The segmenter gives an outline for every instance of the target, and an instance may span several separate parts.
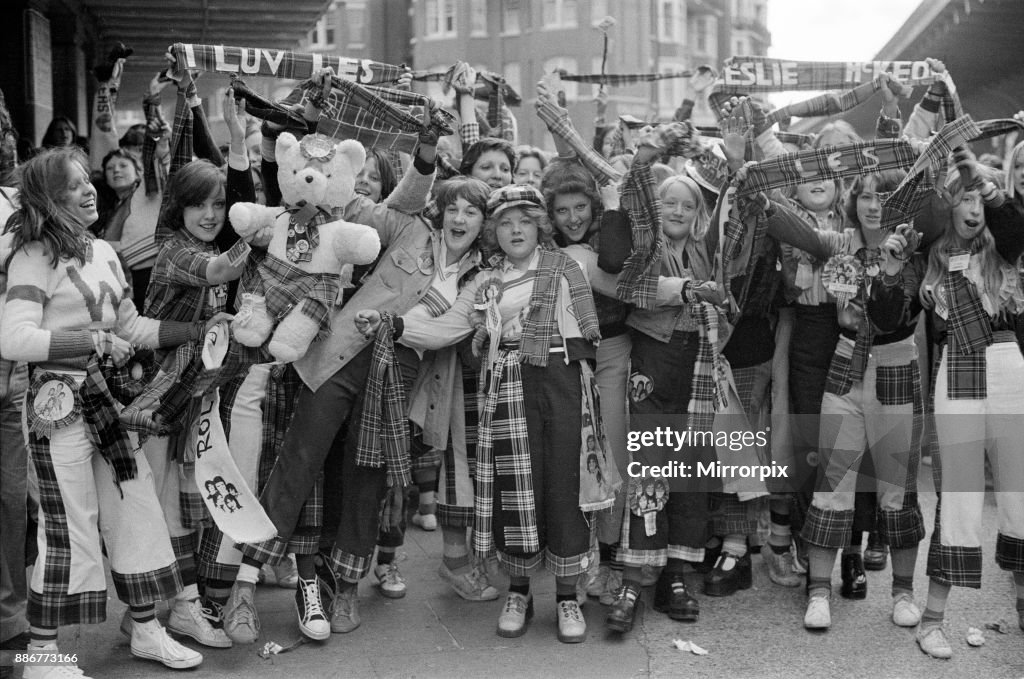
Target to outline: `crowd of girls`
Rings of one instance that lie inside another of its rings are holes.
[[[141,151],[113,150],[102,159],[100,196],[69,121],[55,121],[46,149],[18,167],[0,247],[5,395],[18,363],[28,363],[24,439],[36,487],[39,554],[26,592],[30,647],[55,651],[58,627],[105,620],[107,554],[133,655],[179,669],[199,665],[203,656],[167,633],[218,649],[261,636],[255,585],[268,565],[285,587],[293,583],[299,629],[319,641],[361,626],[358,583],[370,574],[382,595],[399,599],[408,590],[394,554],[404,541],[409,487],[420,490],[413,525],[443,533],[438,578],[469,603],[498,599],[508,576],[496,634],[513,638],[525,633],[536,606],[530,579],[541,564],[554,574],[558,640],[577,644],[589,636],[579,605],[591,596],[607,607],[606,628],[628,634],[652,583],[654,609],[680,621],[699,621],[702,596],[725,597],[750,587],[757,546],[772,583],[807,589],[806,629],[830,629],[832,574],[841,549],[841,596],[867,597],[866,567],[892,566],[891,622],[914,629],[922,651],[940,659],[953,653],[942,619],[952,586],[980,588],[987,458],[999,511],[996,564],[1014,575],[1017,615],[1024,630],[1024,462],[1014,447],[1022,435],[1024,298],[1019,261],[1024,249],[1024,142],[1012,148],[1000,173],[959,147],[939,173],[924,218],[883,229],[884,201],[905,179],[903,171],[875,171],[845,180],[816,180],[730,202],[757,160],[807,148],[861,141],[841,121],[787,149],[769,127],[739,117],[757,105],[739,98],[724,102],[721,145],[685,161],[670,156],[686,126],[656,125],[635,134],[599,129],[600,149],[586,143],[543,83],[536,103],[556,142],[557,156],[514,144],[515,120],[507,115],[483,137],[472,70],[462,64],[454,81],[462,157],[440,157],[437,136],[427,129],[406,163],[384,149],[369,149],[351,200],[337,216],[376,229],[383,247],[375,264],[359,267],[328,313],[330,330],[292,365],[232,341],[226,370],[202,388],[220,390],[221,418],[234,457],[277,532],[269,541],[236,545],[209,519],[181,433],[138,437],[118,416],[149,388],[155,368],[181,375],[206,333],[252,302],[252,275],[269,255],[236,235],[227,216],[233,202],[256,200],[256,179],[271,206],[280,203],[272,123],[248,149],[242,113],[227,90],[224,109],[230,140],[225,161],[212,140],[190,76],[178,81],[182,109],[192,112],[195,158],[161,164],[166,130],[156,115],[142,134]],[[710,429],[735,416],[751,431],[779,414],[796,416],[767,446],[747,446],[730,463],[756,464],[772,457],[792,462],[796,483],[749,486],[720,481],[682,489],[659,478],[629,478],[629,462],[707,464],[729,454],[713,445],[690,445],[673,454],[626,452],[630,428]],[[926,432],[940,496],[927,557],[927,598],[914,594],[919,545],[929,533],[916,488]],[[937,103],[951,93],[938,81],[915,109],[903,132],[921,142],[936,128]],[[899,134],[898,110],[886,87],[880,131]],[[24,676],[85,676],[76,666],[29,666]],[[765,226],[730,235],[721,225],[740,214]],[[201,396],[189,386],[181,412],[190,421]],[[159,601],[170,601],[166,629],[154,616]],[[405,404],[398,423],[387,419],[394,403]],[[320,111],[310,103],[302,113],[312,122]]]

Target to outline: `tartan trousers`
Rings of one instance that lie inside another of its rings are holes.
[[[856,490],[875,491],[881,519],[878,528],[888,545],[896,549],[915,546],[924,537],[925,531],[916,493],[916,481],[920,456],[919,450],[923,420],[923,402],[915,339],[912,335],[903,340],[871,348],[863,379],[843,387],[830,376],[847,368],[854,342],[844,337],[839,340],[822,403],[819,448],[821,455],[815,493],[801,534],[809,543],[826,548],[841,548],[848,544],[853,526]],[[861,460],[869,452],[875,472],[869,476],[862,473]]]
[[[1024,398],[1024,360],[1012,334],[1004,336],[996,335],[996,342],[985,350],[987,389],[986,398],[950,400],[947,395],[947,348],[943,347],[941,362],[936,375],[935,408],[940,473],[935,473],[941,501],[941,514],[936,511],[936,527],[930,549],[928,575],[941,583],[980,589],[982,565],[981,542],[983,536],[982,515],[985,491],[984,470],[986,453],[992,467],[999,521],[996,546],[996,563],[1004,570],[1024,573],[1024,459],[1019,444],[1024,437]]]
[[[80,418],[53,432],[48,440],[29,432],[30,459],[38,476],[40,497],[38,541],[39,554],[30,583],[27,615],[31,625],[42,627],[103,622],[106,617],[106,581],[102,547],[106,549],[118,598],[131,605],[144,606],[175,597],[183,585],[146,456],[136,449],[137,477],[115,485],[112,470],[87,437],[84,421]]]

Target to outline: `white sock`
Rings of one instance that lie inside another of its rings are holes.
[[[260,571],[260,567],[256,566],[252,566],[244,563],[240,564],[236,579],[238,581],[256,585]]]

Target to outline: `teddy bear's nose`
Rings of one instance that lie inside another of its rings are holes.
[[[307,175],[305,178],[306,182],[308,183],[312,183],[314,179],[312,175]]]

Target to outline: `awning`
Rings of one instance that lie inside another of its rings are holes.
[[[136,50],[131,59],[131,67],[155,71],[165,65],[164,52],[169,45],[178,42],[294,49],[302,38],[310,31],[329,6],[329,0],[171,0],[82,0],[82,6],[95,18],[103,45],[110,46],[120,40]]]

